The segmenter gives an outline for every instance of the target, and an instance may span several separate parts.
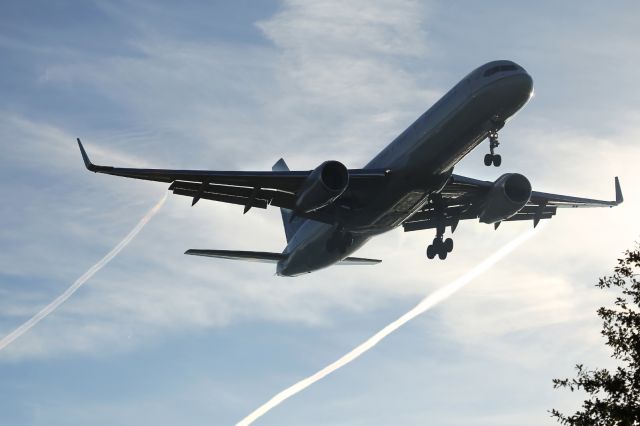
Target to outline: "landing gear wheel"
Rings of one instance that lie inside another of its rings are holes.
[[[433,259],[437,255],[442,260],[446,259],[448,253],[450,253],[453,249],[453,240],[449,238],[442,240],[447,226],[452,226],[452,232],[457,224],[450,225],[445,225],[444,209],[442,208],[438,211],[438,204],[434,205],[435,214],[439,221],[436,227],[436,235],[432,243],[427,248],[426,254],[429,259]],[[489,158],[494,157],[490,153]]]
[[[484,162],[485,166],[491,166],[492,164],[496,167],[499,167],[501,164],[501,156],[498,154],[486,154],[484,158]]]
[[[426,253],[428,259],[432,259],[434,258],[436,254],[435,249],[433,245],[429,245],[427,248]]]
[[[443,249],[445,248],[443,247],[441,247],[438,253],[438,255],[439,259],[443,260],[446,259],[447,255],[447,251]]]
[[[444,240],[443,245],[444,250],[448,253],[452,252],[453,248],[453,240],[450,238],[446,238],[448,239]]]
[[[450,238],[445,241],[442,240],[441,237],[436,237],[433,241],[432,245],[429,246],[427,250],[427,254],[430,259],[429,254],[433,254],[433,258],[436,255],[442,260],[446,259],[448,251],[449,244],[453,247],[453,242]],[[431,249],[431,253],[429,253],[429,249]],[[450,243],[447,243],[448,240]]]

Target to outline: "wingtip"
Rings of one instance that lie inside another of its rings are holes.
[[[93,171],[95,167],[91,162],[84,148],[80,139],[81,138],[77,138],[77,142],[84,162],[86,168],[89,170]]]
[[[615,188],[616,204],[621,204],[624,200],[623,194],[622,194],[620,182],[618,177],[616,175],[615,180]]]

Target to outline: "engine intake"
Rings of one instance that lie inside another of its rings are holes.
[[[344,193],[349,183],[349,176],[347,168],[341,163],[337,161],[326,161],[313,170],[306,179],[298,193],[296,201],[296,210],[304,212],[309,212],[317,210],[326,206],[334,202],[338,197]]]
[[[509,173],[503,175],[496,180],[487,195],[481,211],[479,215],[480,222],[487,223],[492,223],[508,219],[520,211],[527,203],[531,196],[532,188],[530,182],[525,176],[515,173]]]

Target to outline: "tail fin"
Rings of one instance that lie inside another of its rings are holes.
[[[291,240],[304,221],[304,219],[298,217],[294,217],[292,211],[287,209],[281,208],[281,212],[287,243]],[[281,157],[272,167],[272,171],[290,171],[285,161]]]

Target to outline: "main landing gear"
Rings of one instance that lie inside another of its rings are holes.
[[[453,240],[450,238],[443,239],[443,238],[447,225],[451,226],[452,233],[457,226],[457,221],[453,222],[447,222],[445,218],[445,207],[441,194],[433,194],[431,200],[433,207],[435,217],[438,222],[436,229],[436,236],[431,244],[427,247],[426,254],[429,259],[434,259],[436,255],[442,260],[446,259],[448,253],[452,252],[453,248]]]
[[[496,167],[499,167],[501,164],[501,157],[499,154],[495,154],[494,151],[499,145],[498,138],[498,134],[497,130],[491,130],[489,133],[490,149],[490,153],[485,155],[484,162],[485,166],[491,166],[492,164]]]
[[[436,255],[442,260],[446,259],[448,253],[450,253],[453,249],[453,241],[450,237],[443,240],[443,233],[438,232],[432,243],[427,247],[426,254],[429,259],[434,259]]]

